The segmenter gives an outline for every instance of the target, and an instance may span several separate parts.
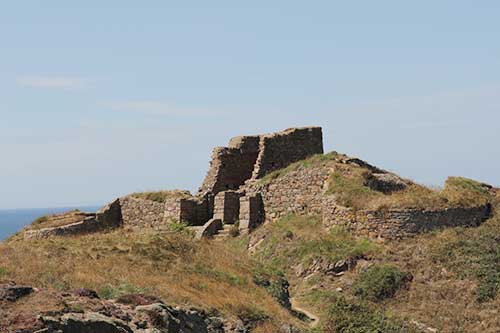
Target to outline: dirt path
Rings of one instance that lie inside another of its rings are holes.
[[[290,298],[290,302],[292,307],[292,310],[302,313],[310,319],[310,324],[311,328],[312,328],[316,327],[319,323],[319,317],[306,309],[304,309],[298,301],[294,298]]]

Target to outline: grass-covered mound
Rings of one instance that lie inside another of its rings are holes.
[[[382,265],[375,265],[369,268],[360,274],[354,285],[354,292],[356,296],[373,301],[380,301],[394,296],[398,290],[411,280],[411,275],[400,270],[396,265],[384,264]]]
[[[387,193],[372,189],[369,185],[369,180],[373,173],[385,173],[386,171],[377,168],[363,161],[335,152],[322,155],[315,155],[309,158],[293,163],[287,167],[270,173],[259,180],[257,184],[264,185],[272,182],[279,183],[281,178],[293,172],[314,167],[319,168],[326,168],[331,171],[327,181],[325,195],[335,195],[338,204],[360,210],[403,209],[409,208],[434,210],[455,207],[473,207],[486,204],[491,200],[491,196],[486,185],[473,180],[461,177],[451,177],[446,180],[443,188],[430,188],[416,183],[410,180],[400,178],[393,174],[389,174],[407,185],[404,190]]]
[[[20,284],[24,284],[45,288],[54,288],[60,290],[72,290],[80,288],[89,288],[97,291],[102,298],[115,298],[128,293],[141,292],[161,297],[168,304],[191,305],[208,309],[215,309],[228,316],[249,320],[265,321],[268,327],[278,327],[281,322],[298,323],[266,290],[254,282],[255,265],[245,251],[230,247],[222,242],[195,241],[190,237],[182,233],[172,234],[160,234],[153,232],[134,233],[119,230],[108,233],[75,237],[30,241],[18,240],[0,244],[0,279],[13,280]]]
[[[423,186],[407,180],[407,187],[403,190],[388,194],[373,190],[367,184],[367,180],[371,173],[368,169],[359,166],[346,164],[337,164],[327,182],[326,194],[335,196],[339,204],[347,207],[351,207],[360,210],[403,209],[408,208],[432,210],[443,209],[454,207],[473,207],[486,204],[491,201],[491,196],[486,186],[476,181],[461,177],[451,177],[446,180],[444,188],[440,189],[434,189]]]

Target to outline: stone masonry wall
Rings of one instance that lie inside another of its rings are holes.
[[[177,218],[177,220],[181,221],[193,226],[198,226],[202,225],[209,220],[209,203],[207,197],[198,198],[200,197],[193,197],[191,198],[186,198],[180,199],[179,203],[180,210],[180,214]]]
[[[284,168],[294,162],[299,161],[316,154],[323,154],[323,148],[322,131],[321,127],[305,127],[303,128],[293,128],[271,134],[264,135],[260,137],[259,150],[259,154],[252,175],[253,179],[261,178],[272,171]]]
[[[256,194],[254,195],[250,195],[242,196],[239,201],[239,230],[241,234],[246,234],[250,232],[254,229],[259,225],[264,222],[264,209],[261,194]]]
[[[323,201],[323,223],[328,227],[341,226],[346,228],[357,235],[374,238],[391,239],[402,239],[414,236],[421,233],[432,230],[446,227],[469,226],[477,226],[489,217],[491,213],[491,205],[487,205],[469,208],[450,208],[439,210],[423,210],[409,209],[378,211],[360,211],[356,212],[349,208],[337,206],[333,197],[325,197]]]
[[[199,190],[199,194],[213,193],[214,195],[222,191],[231,190],[236,190],[248,180],[261,178],[270,172],[287,167],[292,163],[323,152],[322,131],[321,127],[289,128],[281,132],[256,136],[244,136],[236,137],[230,140],[228,147],[218,147],[213,150],[209,169],[202,185]]]
[[[290,172],[270,181],[269,183],[263,183],[257,180],[248,183],[243,189],[248,194],[253,194],[260,193],[264,204],[265,216],[266,221],[273,221],[290,214],[321,214],[322,211],[323,189],[324,184],[329,174],[329,170],[322,166],[316,166],[314,167],[300,167],[296,170]]]
[[[141,227],[149,227],[157,229],[166,229],[169,221],[178,221],[185,222],[190,225],[203,225],[209,218],[209,211],[208,202],[206,197],[201,198],[197,197],[187,198],[173,198],[168,200],[164,203],[160,203],[155,201],[138,198],[130,196],[120,198],[122,209],[123,221],[126,226]]]
[[[221,191],[238,189],[245,181],[251,177],[258,154],[259,144],[259,136],[245,136],[231,139],[228,147],[218,147],[213,150],[209,170],[199,191],[200,195],[209,192],[216,194]]]
[[[72,236],[96,232],[108,229],[116,228],[121,226],[123,222],[121,212],[120,202],[118,199],[102,208],[94,214],[86,213],[78,214],[83,218],[79,221],[60,226],[32,230],[31,228],[24,231],[24,239],[40,239],[55,236]],[[50,217],[51,218],[55,218],[67,216],[73,212],[69,212]]]
[[[156,229],[165,229],[168,219],[174,219],[178,220],[178,216],[180,215],[180,207],[177,202],[161,203],[150,200],[141,199],[130,196],[127,196],[120,199],[122,210],[122,214],[124,226],[129,227],[148,227]]]

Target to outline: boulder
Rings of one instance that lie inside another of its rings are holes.
[[[385,194],[389,194],[395,192],[401,191],[407,188],[408,185],[402,179],[397,176],[393,174],[387,173],[374,173],[369,175],[365,181],[365,185],[371,188],[372,190],[384,193]]]
[[[7,284],[9,285],[0,285],[0,301],[5,301],[14,302],[18,300],[20,298],[28,295],[32,293],[33,292],[33,288],[29,286],[25,286],[11,285]]]
[[[203,226],[196,230],[195,239],[200,239],[206,237],[211,237],[216,234],[219,230],[223,228],[223,224],[221,220],[219,219],[211,219],[207,222],[203,225]]]
[[[63,333],[133,333],[133,331],[126,323],[119,319],[111,318],[95,312],[88,312],[84,313],[69,313],[65,314],[58,319],[54,317],[46,316],[42,316],[38,319],[43,322],[49,330],[49,332],[55,331],[59,331]]]
[[[120,199],[116,199],[116,200],[105,206],[96,212],[96,220],[100,223],[102,228],[110,228],[122,226],[123,222]]]

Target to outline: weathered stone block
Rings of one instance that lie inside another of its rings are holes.
[[[214,217],[222,220],[224,224],[234,224],[239,218],[240,206],[239,199],[241,195],[237,192],[233,191],[225,191],[219,193],[215,196],[214,209]]]
[[[261,195],[259,194],[248,196],[244,196],[240,198],[239,230],[241,234],[245,234],[253,230],[259,225],[264,222],[265,213]]]
[[[202,227],[199,227],[196,232],[195,237],[196,239],[200,239],[206,237],[211,237],[217,233],[217,232],[223,228],[222,220],[218,219],[210,219],[209,221],[205,223]]]

